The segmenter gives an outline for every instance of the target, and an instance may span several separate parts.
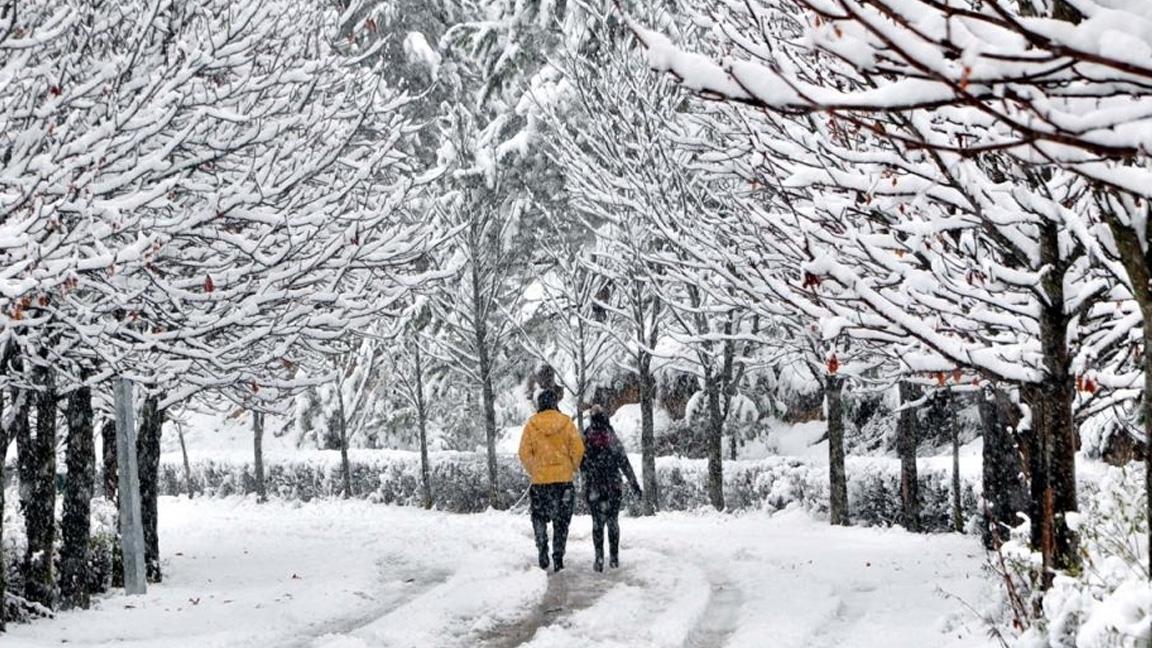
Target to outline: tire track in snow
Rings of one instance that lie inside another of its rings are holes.
[[[374,593],[356,592],[357,595],[374,602],[369,608],[356,614],[331,619],[304,628],[297,634],[302,635],[275,645],[281,648],[311,648],[324,645],[332,638],[342,635],[348,635],[390,613],[445,582],[451,574],[450,570],[407,564],[397,567],[395,560],[386,558],[379,561],[382,573],[387,569],[389,578],[382,583],[378,591]]]
[[[538,604],[519,621],[494,628],[479,637],[477,645],[487,648],[512,648],[525,645],[546,646],[558,640],[567,645],[574,640],[585,646],[632,644],[692,648],[723,648],[736,630],[743,597],[742,592],[718,570],[712,569],[703,556],[692,554],[687,556],[667,550],[648,548],[637,550],[621,569],[597,574],[580,560],[574,561],[577,566],[549,576],[548,587]],[[620,627],[618,635],[602,625],[621,602],[645,610],[654,626]],[[673,572],[676,583],[683,577],[700,581],[707,589],[706,600],[691,604],[692,593],[670,588],[668,578]]]
[[[835,604],[829,612],[825,620],[809,638],[809,645],[815,648],[836,648],[850,643],[856,633],[856,625],[866,617],[867,610],[873,603],[869,595],[877,589],[873,586],[864,584],[855,584],[848,587],[836,586],[833,589]]]
[[[558,573],[550,574],[546,591],[539,604],[535,606],[527,616],[513,624],[505,624],[484,633],[479,637],[479,646],[486,648],[513,648],[532,641],[539,630],[550,626],[582,610],[590,608],[612,587],[620,581],[605,574],[570,567]]]
[[[711,588],[708,604],[696,625],[689,634],[684,644],[685,648],[723,648],[738,626],[738,615],[743,599],[741,591],[733,584],[712,571],[708,573]]]
[[[745,598],[739,586],[714,566],[717,560],[711,560],[697,549],[688,550],[683,547],[673,547],[661,542],[662,547],[652,549],[672,561],[686,562],[692,567],[701,571],[707,579],[709,587],[709,594],[706,606],[685,637],[683,644],[683,648],[724,648],[739,626],[739,613]]]

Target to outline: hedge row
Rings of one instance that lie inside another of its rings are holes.
[[[760,460],[725,463],[725,496],[728,510],[778,510],[797,505],[818,514],[826,514],[828,495],[827,468],[793,458],[778,457]],[[421,504],[418,454],[394,451],[357,451],[350,456],[352,496],[383,503],[416,506]],[[339,496],[343,490],[338,453],[312,451],[265,459],[266,484],[269,496],[300,500]],[[848,462],[850,511],[855,524],[889,526],[899,523],[899,463],[892,459],[853,459]],[[483,453],[444,452],[433,454],[430,461],[434,508],[448,512],[469,513],[484,511],[488,507],[487,470]],[[661,510],[681,511],[708,508],[706,461],[662,456],[657,462]],[[251,462],[240,456],[225,456],[195,458],[191,463],[194,492],[212,496],[247,495],[256,491]],[[951,473],[929,467],[919,471],[924,528],[935,531],[951,530]],[[514,456],[499,456],[498,480],[504,505],[522,504],[528,482]],[[183,464],[178,457],[166,456],[161,462],[160,493],[174,495],[188,493]],[[977,512],[977,490],[972,479],[965,478],[962,487],[962,505],[969,519]]]

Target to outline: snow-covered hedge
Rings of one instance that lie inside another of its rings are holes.
[[[1147,538],[1148,522],[1141,493],[1144,486],[1144,470],[1136,465],[1124,468],[1108,468],[1086,494],[1080,515],[1076,517],[1080,538],[1083,567],[1080,573],[1056,575],[1050,590],[1043,594],[1039,617],[1027,620],[1032,624],[1014,643],[1021,648],[1144,648],[1152,643],[1152,591],[1147,572]],[[1026,546],[1026,528],[1022,527],[1013,541],[1005,545],[1004,553],[1017,589],[1029,595],[1038,595],[1033,585],[1039,578],[1038,567],[1041,559]]]
[[[419,454],[413,452],[384,450],[351,450],[350,459],[352,496],[392,504],[420,506]],[[307,501],[312,499],[339,496],[343,490],[340,458],[337,451],[309,451],[265,457],[265,483],[269,496]],[[436,508],[454,512],[475,512],[485,510],[488,501],[486,457],[480,453],[446,451],[432,453],[431,476]],[[195,458],[191,463],[195,492],[213,496],[245,495],[255,493],[255,479],[250,458],[231,454]],[[497,466],[503,501],[513,502],[520,498],[528,484],[518,464],[510,457],[502,457]],[[178,456],[165,455],[160,464],[160,494],[174,495],[187,493],[184,465]]]
[[[827,468],[793,458],[775,457],[761,460],[728,462],[725,466],[725,492],[729,510],[779,510],[795,504],[819,514],[827,512]],[[420,505],[419,455],[411,452],[362,450],[351,452],[352,495],[387,504]],[[288,455],[265,457],[267,488],[270,496],[304,500],[340,495],[342,488],[339,457],[337,452],[305,451]],[[890,459],[851,458],[848,462],[850,507],[853,519],[857,524],[890,526],[899,523],[899,463]],[[464,513],[478,512],[487,508],[487,470],[483,453],[438,452],[431,455],[433,497],[436,509]],[[706,461],[662,456],[656,463],[663,510],[689,510],[708,507]],[[191,463],[195,491],[212,496],[222,496],[253,493],[255,488],[251,462],[241,455],[221,455],[193,459]],[[923,522],[929,530],[951,530],[950,473],[924,466],[919,474]],[[520,502],[528,483],[514,455],[499,456],[499,479],[505,503]],[[161,465],[161,493],[171,495],[187,493],[182,460],[176,455],[165,455]],[[966,478],[962,487],[965,515],[970,518],[977,512],[975,483]]]

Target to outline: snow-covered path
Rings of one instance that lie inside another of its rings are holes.
[[[662,515],[652,519],[623,519],[623,568],[601,575],[591,571],[590,519],[575,518],[566,571],[550,576],[535,567],[529,520],[521,514],[452,515],[357,502],[273,503],[258,506],[250,500],[164,500],[160,514],[168,580],[142,598],[101,598],[95,610],[61,614],[57,619],[12,629],[4,646],[275,647],[319,648],[509,646],[814,647],[946,648],[988,645],[981,624],[945,593],[980,608],[991,584],[981,575],[982,553],[974,539],[956,536],[918,536],[890,530],[831,528],[798,511],[775,515]]]

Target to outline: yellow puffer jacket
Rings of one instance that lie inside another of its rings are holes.
[[[584,445],[581,435],[572,420],[561,412],[554,410],[545,410],[532,416],[524,427],[519,449],[519,457],[533,484],[544,484],[566,482],[571,482],[581,463],[584,453]]]

